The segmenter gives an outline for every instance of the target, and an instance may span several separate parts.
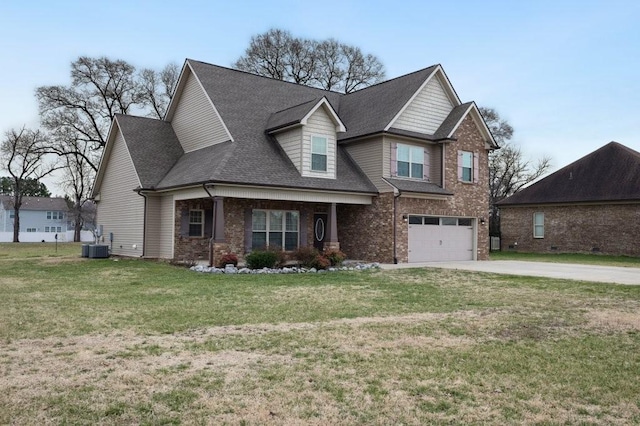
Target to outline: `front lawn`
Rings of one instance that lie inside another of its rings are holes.
[[[48,246],[39,258],[35,247],[0,244],[0,424],[323,424],[542,423],[639,423],[640,415],[640,287],[611,285],[431,269],[292,275],[203,275],[169,265],[137,260],[79,259],[79,251],[52,257]]]

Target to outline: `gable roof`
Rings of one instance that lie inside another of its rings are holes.
[[[121,131],[143,188],[151,188],[156,186],[184,153],[182,148],[169,122],[148,118],[117,114],[115,118]],[[153,152],[163,153],[161,155],[149,155]]]
[[[170,123],[166,121],[127,116],[117,116],[114,122],[121,130],[143,189],[165,189],[204,183],[230,183],[337,191],[377,193],[376,188],[339,143],[337,148],[336,179],[303,177],[271,133],[295,125],[302,124],[317,108],[324,107],[338,128],[337,140],[341,141],[376,133],[382,133],[431,78],[438,78],[446,83],[445,90],[456,105],[460,102],[439,64],[347,94],[343,94],[274,79],[189,59],[186,59],[176,91],[166,116],[168,120],[179,103],[181,85],[188,76],[194,76],[221,120],[232,140],[184,154]],[[416,134],[411,136],[429,140],[436,140],[433,135]],[[102,173],[99,169],[96,185],[98,189]]]
[[[502,206],[530,204],[629,201],[640,201],[640,153],[616,142],[611,142],[606,145],[557,171],[534,184],[507,198],[496,204]]]
[[[67,211],[68,207],[65,199],[60,197],[41,197],[23,196],[21,210],[42,211]],[[0,202],[6,211],[13,209],[13,196],[7,195],[0,195]]]

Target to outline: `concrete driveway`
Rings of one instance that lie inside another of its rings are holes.
[[[425,267],[451,269],[485,272],[501,274],[532,276],[565,279],[632,285],[640,285],[640,268],[630,267],[617,267],[590,265],[519,261],[457,261],[453,262],[434,262],[399,264],[384,264],[380,265],[382,269],[420,268]]]

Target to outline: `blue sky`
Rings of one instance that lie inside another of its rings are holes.
[[[138,67],[160,68],[170,62],[182,63],[186,57],[229,67],[244,51],[251,36],[275,27],[290,30],[293,35],[318,39],[332,38],[361,47],[364,52],[376,55],[385,65],[388,79],[440,62],[462,101],[475,100],[479,105],[493,107],[515,127],[514,140],[531,159],[548,154],[557,169],[613,140],[640,151],[640,2],[632,0],[530,1],[332,1],[315,2],[285,1],[55,1],[5,0],[0,7],[0,133],[25,124],[36,128],[38,120],[34,89],[40,85],[69,84],[69,63],[81,55],[102,56],[127,60]]]

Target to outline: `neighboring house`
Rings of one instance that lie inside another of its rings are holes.
[[[640,244],[638,240],[640,233],[640,153],[616,142],[612,142],[572,163],[510,197],[499,202],[501,227],[501,248],[530,252],[592,252],[640,256]]]
[[[266,245],[292,251],[299,247],[340,248],[349,258],[385,262],[413,262],[433,260],[486,259],[488,255],[488,231],[485,219],[488,212],[488,151],[497,147],[474,102],[461,103],[440,64],[345,95],[263,77],[187,59],[164,120],[117,115],[112,123],[92,194],[98,204],[97,224],[102,227],[104,241],[112,246],[112,254],[158,258],[207,259],[215,263],[221,255],[232,251],[240,256]]]
[[[67,205],[64,198],[35,197],[23,196],[22,205],[19,212],[20,218],[20,241],[26,242],[43,241],[54,241],[57,233],[59,240],[66,240],[67,222]],[[13,241],[14,218],[13,196],[0,195],[0,241]]]

